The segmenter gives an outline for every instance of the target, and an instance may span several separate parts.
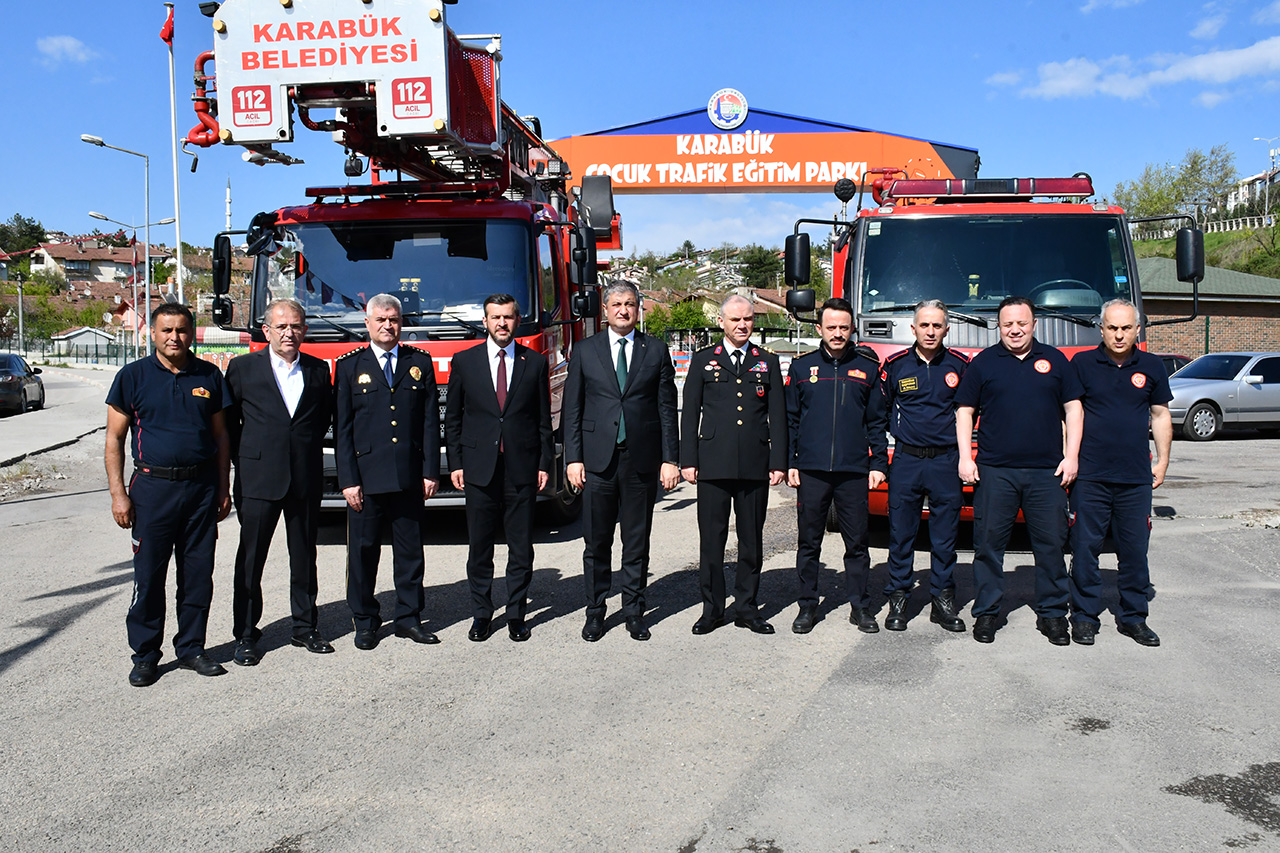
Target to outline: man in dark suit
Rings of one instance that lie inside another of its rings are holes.
[[[293,622],[292,644],[323,655],[334,649],[318,632],[316,545],[322,482],[322,443],[332,418],[332,394],[329,368],[323,361],[299,351],[306,333],[305,312],[295,299],[279,299],[268,304],[262,327],[270,346],[258,352],[232,359],[225,375],[231,403],[227,418],[236,473],[233,495],[240,523],[240,540],[235,563],[233,630],[236,642],[233,660],[241,666],[255,666],[261,659],[258,624],[263,608],[261,581],[273,533],[283,512],[290,560],[290,599]]]
[[[501,515],[508,545],[506,614],[509,637],[519,643],[531,636],[524,622],[534,555],[532,535],[536,497],[548,482],[553,455],[547,359],[513,339],[521,318],[514,296],[494,293],[484,302],[485,343],[457,353],[452,359],[445,412],[446,449],[452,484],[465,495],[469,545],[467,573],[473,604],[473,622],[468,638],[479,643],[488,638],[494,609],[491,592],[494,569],[494,544]]]
[[[738,549],[734,624],[762,634],[774,634],[774,628],[758,614],[757,601],[763,558],[763,532],[769,487],[783,483],[787,457],[787,424],[783,381],[777,356],[749,342],[754,324],[754,308],[747,298],[734,294],[721,303],[719,321],[725,335],[722,342],[698,351],[692,356],[684,390],[681,430],[681,464],[683,478],[696,486],[700,544],[699,572],[703,609],[691,632],[697,635],[709,633],[724,623],[725,595],[724,556],[731,505],[736,517]]]
[[[588,603],[583,639],[591,643],[603,637],[606,605],[612,582],[611,559],[614,526],[620,523],[622,546],[622,608],[629,634],[638,641],[650,638],[644,615],[652,513],[659,481],[669,491],[679,482],[677,400],[672,361],[666,343],[635,330],[639,314],[639,296],[635,286],[621,281],[606,288],[602,298],[608,329],[576,345],[566,381],[563,414],[567,476],[572,486],[583,490],[584,578]]]
[[[439,639],[422,626],[424,561],[421,534],[423,502],[437,493],[439,472],[439,425],[438,396],[432,359],[418,348],[399,346],[402,318],[401,303],[394,295],[380,294],[370,298],[365,315],[370,344],[339,359],[335,373],[335,446],[339,484],[348,505],[348,602],[353,615],[356,648],[369,651],[378,645],[381,620],[375,590],[383,527],[389,525],[392,536],[394,581],[396,590],[395,635],[431,645]]]

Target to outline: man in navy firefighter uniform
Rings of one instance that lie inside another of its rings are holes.
[[[782,483],[786,466],[787,443],[785,397],[778,357],[749,342],[754,324],[754,308],[746,298],[735,294],[722,302],[719,322],[725,334],[722,343],[699,350],[691,358],[684,390],[680,452],[683,479],[696,486],[700,549],[699,575],[703,609],[691,632],[698,635],[709,633],[724,623],[725,598],[724,557],[730,509],[735,512],[738,544],[734,624],[762,634],[773,634],[773,627],[758,614],[757,598],[763,559],[763,530],[770,486]]]
[[[164,629],[167,568],[172,555],[175,563],[178,630],[174,637],[174,651],[180,665],[206,676],[224,675],[225,669],[205,654],[206,630],[213,589],[213,573],[217,523],[230,513],[229,465],[230,453],[224,411],[227,402],[221,372],[190,352],[196,324],[188,307],[168,302],[155,309],[150,320],[155,354],[127,365],[118,372],[106,399],[108,406],[105,462],[114,519],[121,528],[132,529],[135,591],[125,620],[134,663],[128,682],[142,688],[156,681]],[[134,469],[127,492],[123,473],[125,440],[130,432]]]
[[[438,397],[431,358],[416,348],[399,345],[402,319],[401,302],[390,294],[379,294],[368,300],[366,322],[371,344],[339,359],[335,373],[335,453],[339,484],[348,505],[348,603],[353,615],[356,648],[368,651],[378,646],[381,621],[378,601],[374,594],[384,524],[391,528],[396,596],[395,635],[431,645],[439,640],[422,626],[424,560],[421,535],[424,500],[433,496],[438,488],[440,443]]]
[[[953,574],[956,563],[956,538],[962,501],[955,436],[954,395],[970,359],[943,346],[948,329],[948,310],[942,301],[932,300],[920,303],[914,311],[912,329],[917,344],[889,358],[882,367],[881,384],[895,446],[888,478],[889,546],[886,629],[898,632],[907,628],[906,610],[913,579],[914,546],[924,500],[928,497],[931,552],[930,594],[932,599],[930,620],[950,631],[963,632],[966,626],[956,612]]]
[[[817,622],[819,558],[829,509],[834,502],[845,549],[844,558],[846,594],[851,606],[850,621],[866,634],[879,631],[866,588],[870,565],[867,543],[868,490],[883,483],[888,468],[885,399],[879,388],[880,364],[870,349],[852,346],[852,306],[842,298],[827,299],[817,314],[821,348],[791,361],[786,388],[789,447],[788,484],[797,489],[799,612],[792,626],[793,633],[809,633]]]
[[[1159,646],[1159,638],[1147,625],[1149,576],[1148,555],[1152,493],[1165,479],[1172,439],[1172,426],[1168,402],[1173,399],[1162,360],[1135,347],[1140,327],[1137,311],[1131,302],[1117,299],[1102,306],[1102,345],[1076,354],[1072,362],[1083,388],[1084,421],[1078,477],[1070,493],[1072,566],[1071,581],[1071,635],[1078,644],[1092,645],[1100,625],[1101,587],[1098,557],[1109,526],[1118,558],[1118,631],[1145,646]],[[1153,459],[1148,445],[1148,419],[1157,450]]]
[[[1070,645],[1067,620],[1068,580],[1063,553],[1067,540],[1067,488],[1077,474],[1082,417],[1081,388],[1075,371],[1060,350],[1034,340],[1035,317],[1032,303],[1024,297],[1006,297],[997,309],[1000,341],[974,356],[956,393],[958,468],[962,481],[974,484],[974,640],[992,643],[998,628],[1004,587],[1003,566],[1006,545],[1021,508],[1034,555],[1037,628],[1055,645]],[[976,416],[980,416],[976,462],[970,450]]]

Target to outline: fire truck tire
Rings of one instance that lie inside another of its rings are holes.
[[[1222,423],[1221,416],[1211,404],[1202,402],[1196,404],[1189,409],[1183,423],[1183,433],[1186,438],[1193,441],[1208,441],[1214,439],[1221,429]]]
[[[825,527],[827,532],[839,532],[840,528],[835,504],[834,500],[828,510]]]

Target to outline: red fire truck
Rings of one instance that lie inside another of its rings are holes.
[[[252,164],[298,163],[275,146],[293,140],[294,116],[307,129],[329,133],[344,150],[346,178],[372,173],[370,181],[307,189],[311,202],[255,215],[248,229],[217,235],[214,253],[214,322],[251,333],[255,348],[266,345],[260,329],[265,306],[272,298],[293,297],[305,307],[309,332],[303,350],[332,362],[368,339],[363,323],[368,298],[390,292],[403,302],[403,342],[431,353],[443,404],[452,355],[483,340],[482,303],[493,292],[513,293],[523,312],[517,338],[549,361],[558,456],[561,390],[573,344],[596,330],[598,307],[596,248],[621,248],[620,219],[614,212],[609,178],[585,178],[580,190],[570,190],[568,165],[542,140],[538,119],[518,116],[501,100],[499,88],[500,35],[458,36],[445,24],[445,3],[429,0],[363,6],[340,0],[230,0],[203,6],[214,20],[215,48],[196,59],[195,109],[200,122],[186,138],[195,145],[238,145]],[[244,317],[236,317],[230,293],[231,234],[241,235],[254,264]],[[576,514],[578,505],[560,462],[543,499],[560,516]],[[324,507],[343,507],[331,454],[326,463]],[[432,506],[461,506],[462,498],[445,477]],[[217,75],[203,70],[212,59]]]
[[[858,342],[872,348],[881,360],[915,343],[910,327],[916,303],[926,299],[942,300],[951,312],[946,345],[970,355],[999,341],[995,312],[1001,300],[1012,295],[1028,297],[1037,307],[1036,339],[1062,349],[1068,355],[1100,344],[1100,309],[1108,299],[1127,298],[1137,306],[1144,326],[1193,320],[1197,311],[1198,282],[1203,276],[1203,235],[1186,216],[1129,219],[1119,206],[1086,201],[1094,192],[1091,178],[1082,172],[1067,178],[1014,179],[996,178],[944,179],[894,178],[899,169],[878,169],[870,187],[876,206],[858,209],[853,220],[800,220],[786,242],[787,307],[801,320],[813,320],[814,290],[801,289],[810,279],[809,235],[799,230],[804,223],[828,225],[834,229],[832,294],[851,301]],[[1145,317],[1130,230],[1137,223],[1182,219],[1191,226],[1177,230],[1177,278],[1192,284],[1192,315],[1154,320]],[[869,497],[872,514],[887,515],[887,488],[882,486]],[[836,184],[836,195],[846,206],[860,191],[850,180]],[[966,486],[964,519],[971,519],[971,489]]]

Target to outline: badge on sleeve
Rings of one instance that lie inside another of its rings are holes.
[[[951,388],[956,388],[960,380],[958,375],[954,372],[948,372],[944,378],[946,385]]]
[[[412,366],[409,371],[411,378],[416,381],[422,379],[422,373],[419,367],[415,366]]]
[[[365,373],[366,374],[360,374],[357,379],[357,384],[367,384],[371,382],[371,378],[369,374]]]
[[[1140,389],[1144,387],[1147,381],[1146,375],[1142,373],[1136,373],[1131,376],[1131,382],[1135,388],[1139,388]]]
[[[849,371],[849,377],[856,379],[866,379],[867,377],[866,372],[860,369],[853,369]]]
[[[757,396],[762,398],[765,396],[766,390],[765,386],[761,385],[756,385],[756,392]]]
[[[1036,371],[1040,373],[1045,374],[1049,372],[1051,368],[1050,362],[1046,359],[1040,359],[1035,362],[1033,366]]]
[[[207,399],[211,399],[211,392],[207,389],[203,387],[196,387],[192,389],[192,395]]]

